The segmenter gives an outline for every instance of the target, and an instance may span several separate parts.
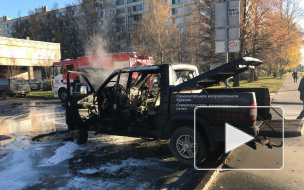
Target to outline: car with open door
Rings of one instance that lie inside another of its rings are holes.
[[[69,72],[79,74],[81,83],[80,93],[70,90],[69,74],[67,83],[68,93],[66,112],[66,122],[70,131],[74,133],[75,143],[82,144],[87,142],[89,130],[96,131],[96,133],[170,140],[170,147],[173,154],[180,162],[189,165],[193,165],[194,153],[196,151],[196,162],[202,162],[207,157],[208,153],[214,149],[216,144],[225,141],[225,121],[251,135],[256,136],[259,129],[256,125],[257,115],[262,115],[263,119],[269,119],[269,110],[258,110],[256,94],[260,97],[259,102],[265,106],[270,105],[268,88],[258,89],[243,89],[239,91],[232,91],[228,89],[207,89],[212,85],[263,63],[257,59],[245,57],[231,62],[201,74],[193,70],[193,66],[178,67],[168,64],[119,69],[113,72],[104,68],[86,67],[78,68],[78,71]],[[196,141],[194,137],[194,109],[198,106],[212,106],[214,109],[199,109],[196,113]],[[238,108],[238,106],[247,106],[248,108]]]

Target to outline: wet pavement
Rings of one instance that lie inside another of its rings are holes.
[[[200,182],[207,172],[201,171],[195,171],[194,167],[189,167],[181,164],[173,157],[166,141],[156,141],[148,142],[138,138],[122,137],[118,136],[100,135],[95,136],[92,131],[89,134],[89,140],[87,144],[81,146],[69,141],[63,141],[59,139],[54,139],[41,142],[34,142],[30,140],[33,136],[44,133],[67,130],[64,113],[65,109],[60,102],[53,100],[43,100],[18,99],[5,102],[0,102],[0,173],[0,185],[1,189],[161,189],[165,188],[172,189],[194,189]]]

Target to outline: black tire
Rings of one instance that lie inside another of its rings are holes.
[[[194,164],[194,132],[193,127],[187,126],[181,126],[183,127],[178,127],[173,133],[171,136],[170,141],[170,148],[172,153],[177,160],[182,163],[191,166],[195,165]],[[209,148],[206,141],[200,133],[196,133],[196,164],[200,163],[205,160],[209,152]]]
[[[74,131],[74,142],[79,145],[81,144],[85,144],[88,140],[88,130],[86,129],[78,129]]]
[[[0,94],[1,99],[4,100],[5,100],[7,96],[5,92],[3,90]]]
[[[67,90],[65,89],[61,89],[58,94],[59,98],[60,98],[61,102],[66,103],[67,101]]]

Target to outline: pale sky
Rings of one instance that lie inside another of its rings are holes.
[[[35,10],[35,8],[40,8],[44,6],[46,6],[50,9],[52,8],[54,3],[57,2],[58,4],[58,9],[63,8],[68,4],[76,3],[79,1],[77,0],[0,0],[0,17],[4,16],[8,16],[12,19],[18,18],[18,13],[20,10],[20,14],[23,18],[23,16],[29,16],[28,11],[31,10]]]

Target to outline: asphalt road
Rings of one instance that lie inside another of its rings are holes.
[[[1,189],[165,189],[193,189],[199,184],[206,173],[205,171],[196,171],[193,167],[189,167],[181,164],[172,156],[166,141],[156,141],[148,142],[138,138],[134,138],[104,135],[95,135],[90,132],[88,143],[81,146],[69,141],[63,141],[60,135],[42,142],[35,142],[29,141],[33,136],[58,130],[62,131],[67,129],[64,113],[65,109],[58,100],[33,100],[26,98],[15,98],[2,101],[0,101],[0,135],[2,139],[0,139],[0,185]],[[207,163],[213,162],[213,159]]]

